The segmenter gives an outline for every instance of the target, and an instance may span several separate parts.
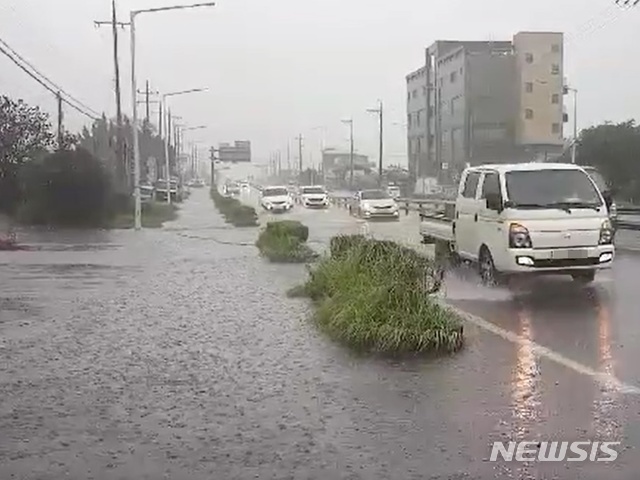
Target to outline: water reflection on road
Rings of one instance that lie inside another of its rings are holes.
[[[25,235],[35,252],[0,253],[0,478],[48,479],[71,478],[279,479],[294,478],[323,479],[474,478],[542,478],[549,467],[487,464],[490,441],[554,436],[570,439],[595,433],[622,438],[627,446],[638,447],[638,403],[635,397],[602,388],[589,377],[536,356],[528,345],[513,344],[472,326],[468,327],[469,347],[454,358],[392,362],[354,357],[322,336],[304,319],[311,313],[307,302],[287,298],[283,292],[306,277],[304,266],[265,264],[253,246],[257,230],[229,228],[217,215],[205,191],[197,191],[183,207],[180,218],[162,230],[103,232],[30,232]],[[592,289],[578,292],[564,281],[515,298],[508,292],[486,290],[476,284],[470,272],[457,272],[448,279],[446,296],[457,305],[577,361],[635,382],[637,350],[619,331],[633,338],[632,312],[639,300],[617,285],[633,282],[634,258]],[[311,228],[311,244],[324,248],[333,234],[369,231],[374,235],[415,243],[415,225],[409,216],[396,223],[367,223],[352,218],[344,210],[296,211],[288,217],[301,219]],[[559,478],[602,478],[606,470],[592,465],[578,467],[564,465],[551,471]],[[606,477],[623,479],[640,468],[637,456],[627,455]]]

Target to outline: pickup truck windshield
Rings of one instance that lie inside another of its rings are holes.
[[[390,198],[389,194],[387,192],[380,190],[367,190],[362,192],[361,197],[364,200],[371,200],[386,199]]]
[[[319,187],[308,187],[302,189],[302,194],[324,194],[325,192],[323,188]]]
[[[583,167],[589,175],[596,185],[601,192],[605,192],[609,188],[605,179],[600,172],[593,168],[589,168]]]
[[[287,196],[289,193],[287,189],[285,188],[269,188],[263,190],[263,195],[264,197],[275,196]]]
[[[513,171],[505,173],[506,187],[509,202],[515,207],[538,207],[542,208],[549,207],[600,207],[602,203],[599,193],[585,173],[577,170],[559,170],[545,169],[547,170]]]

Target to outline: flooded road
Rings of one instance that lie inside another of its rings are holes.
[[[304,266],[268,264],[260,259],[253,244],[258,230],[228,228],[214,209],[206,191],[199,190],[184,205],[179,219],[160,230],[105,232],[30,233],[20,237],[38,250],[0,254],[0,479],[74,479],[473,479],[506,478],[632,479],[640,468],[640,403],[638,396],[605,379],[617,378],[626,385],[639,385],[636,307],[640,305],[633,281],[640,267],[638,256],[619,257],[616,268],[588,290],[576,290],[562,281],[515,298],[508,293],[480,288],[466,272],[456,272],[448,281],[446,295],[453,304],[530,343],[510,340],[471,322],[466,328],[470,346],[457,356],[438,360],[397,362],[357,358],[318,334],[306,320],[311,310],[305,301],[286,298],[285,291],[305,278]],[[621,455],[613,465],[590,463],[488,463],[492,440],[621,440]],[[398,223],[365,224],[350,217],[343,209],[294,212],[290,217],[302,219],[311,229],[310,244],[320,250],[333,234],[365,232],[409,242],[415,241],[416,227],[410,216]],[[579,365],[562,363],[534,346],[542,345]],[[604,371],[608,376],[594,378],[593,371]]]

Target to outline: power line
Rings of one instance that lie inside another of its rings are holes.
[[[71,95],[52,81],[45,75],[39,71],[29,62],[20,55],[3,40],[0,38],[0,52],[6,56],[17,66],[47,90],[55,95],[61,95],[63,102],[80,113],[94,120],[100,119],[101,115]]]

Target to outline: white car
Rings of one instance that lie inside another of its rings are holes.
[[[272,186],[263,188],[260,203],[263,209],[275,213],[280,213],[290,211],[293,207],[293,200],[286,186]]]
[[[400,219],[398,203],[390,196],[386,190],[377,189],[371,190],[363,190],[356,193],[349,207],[350,213],[366,219],[375,218],[386,218],[398,220]]]
[[[390,196],[395,199],[399,198],[401,196],[401,192],[400,187],[399,187],[395,185],[391,185],[387,187],[387,191]]]
[[[300,188],[300,203],[307,208],[327,208],[329,205],[329,198],[326,189],[322,186],[304,186]]]

